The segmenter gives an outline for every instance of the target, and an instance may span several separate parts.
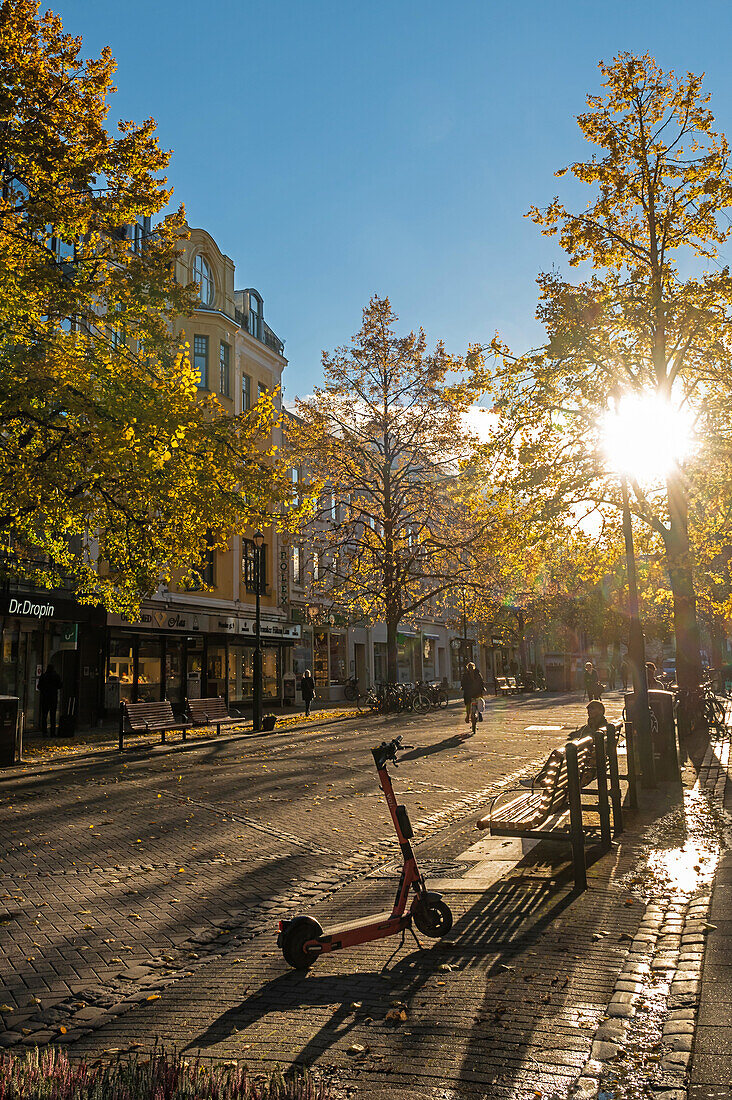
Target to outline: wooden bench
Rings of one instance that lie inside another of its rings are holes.
[[[208,726],[216,726],[217,737],[222,726],[242,725],[246,720],[240,716],[236,716],[229,714],[224,698],[220,696],[198,699],[187,699],[188,712],[192,723],[195,727]]]
[[[496,692],[502,695],[516,694],[518,690],[515,678],[509,677],[496,677],[495,681],[496,687]]]
[[[192,725],[191,721],[177,719],[173,713],[171,703],[167,700],[156,702],[130,703],[123,701],[120,706],[119,733],[119,750],[123,751],[123,741],[125,732],[134,734],[161,733],[161,743],[165,743],[165,735],[167,731],[181,730],[185,741],[187,731]]]
[[[585,845],[599,843],[604,852],[611,847],[610,806],[608,787],[608,765],[612,792],[614,835],[622,831],[622,822],[614,728],[612,732],[585,733],[553,751],[530,789],[514,788],[500,792],[492,801],[488,812],[477,821],[477,829],[490,830],[490,835],[560,841],[571,845],[575,884],[579,890],[587,886]],[[585,824],[582,813],[593,813],[599,816],[599,828]],[[583,793],[596,796],[596,802],[583,801]]]

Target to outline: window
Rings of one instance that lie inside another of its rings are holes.
[[[151,233],[151,220],[150,216],[143,216],[141,215],[134,224],[131,229],[132,248],[135,253],[141,254],[144,248],[144,244],[146,237]]]
[[[260,381],[258,384],[258,399],[260,399],[264,396],[266,396],[268,392],[268,388],[266,384]]]
[[[312,561],[312,565],[313,581],[320,581],[320,555],[317,551],[313,553]]]
[[[220,343],[220,391],[223,396],[230,397],[230,345],[222,341]]]
[[[254,542],[249,539],[244,539],[242,547],[242,572],[246,592],[256,592],[256,573],[255,558],[256,550]],[[265,595],[267,591],[267,549],[265,544],[262,548],[260,555],[261,574],[260,579],[260,594]]]
[[[333,522],[338,522],[338,504],[336,494],[332,492],[331,497],[331,518]]]
[[[242,411],[245,412],[251,409],[252,405],[252,381],[250,376],[243,374],[242,377]]]
[[[293,584],[302,585],[302,560],[301,549],[298,545],[292,548],[292,556]]]
[[[211,588],[215,587],[215,552],[212,547],[213,537],[211,531],[208,531],[206,537],[206,546],[200,564],[193,571],[194,574],[190,589],[194,591],[202,589],[205,586]]]
[[[262,330],[263,312],[262,301],[256,292],[249,290],[249,299],[248,330],[256,339],[262,339]]]
[[[208,388],[208,351],[209,339],[207,335],[194,335],[194,353],[193,364],[194,368],[198,373],[199,379],[198,384],[200,388]]]
[[[215,287],[211,268],[203,255],[199,254],[195,258],[193,265],[193,279],[199,286],[199,300],[205,306],[209,306],[213,304]]]

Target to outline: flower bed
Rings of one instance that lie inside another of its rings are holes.
[[[325,1085],[314,1081],[306,1072],[284,1076],[278,1072],[266,1077],[251,1075],[246,1067],[233,1063],[205,1063],[158,1050],[151,1055],[124,1056],[114,1061],[90,1063],[70,1060],[65,1052],[52,1048],[41,1051],[36,1049],[21,1057],[7,1053],[0,1054],[0,1100],[327,1100]]]

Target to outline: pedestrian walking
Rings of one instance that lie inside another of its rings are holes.
[[[49,716],[52,738],[56,733],[56,718],[59,693],[62,687],[62,680],[55,668],[49,663],[46,669],[38,679],[37,687],[40,697],[41,719],[41,730],[43,738],[47,736]]]
[[[617,673],[616,667],[614,662],[611,662],[609,667],[608,674],[608,688],[613,691],[615,688]]]
[[[623,691],[626,692],[628,687],[630,668],[626,659],[623,659],[620,667],[620,671],[623,687]]]
[[[463,690],[463,697],[466,709],[465,722],[470,723],[470,715],[471,705],[473,701],[483,697],[485,690],[485,685],[482,677],[480,673],[473,662],[469,662],[461,679],[461,686]]]
[[[584,678],[584,682],[585,692],[589,701],[600,700],[603,687],[600,683],[597,671],[594,667],[592,662],[588,661],[585,665]]]
[[[300,689],[305,709],[305,717],[309,716],[312,703],[315,696],[315,684],[310,670],[306,669],[300,681]]]

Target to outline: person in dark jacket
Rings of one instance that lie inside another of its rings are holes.
[[[597,700],[601,700],[601,696],[603,687],[599,681],[598,674],[591,661],[585,664],[584,679],[585,692],[589,701]]]
[[[310,670],[306,670],[301,679],[300,685],[300,689],[305,707],[305,716],[309,716],[311,707],[312,701],[315,696],[315,684]]]
[[[48,719],[50,715],[51,737],[56,735],[56,717],[58,702],[58,696],[62,686],[62,679],[50,663],[38,680],[37,689],[40,695],[41,715],[41,729],[43,738],[47,736]]]
[[[473,662],[469,662],[461,679],[461,684],[466,711],[465,722],[470,723],[470,711],[472,700],[482,697],[485,692],[485,685],[482,677]]]
[[[657,671],[656,666],[653,662],[646,662],[645,666],[646,670],[647,686],[649,690],[661,690],[664,688],[664,684],[659,680],[656,674]]]

